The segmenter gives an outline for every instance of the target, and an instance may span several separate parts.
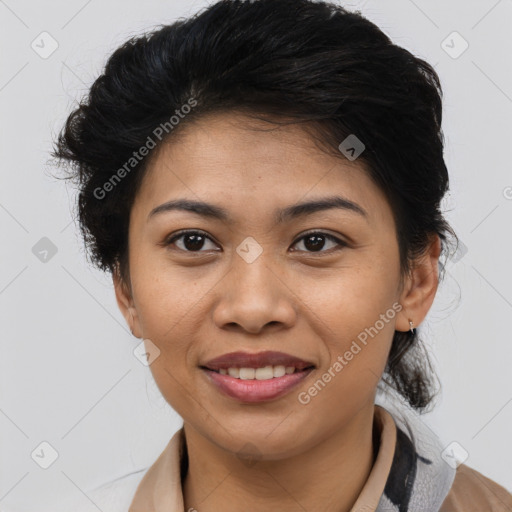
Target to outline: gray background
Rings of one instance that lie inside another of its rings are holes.
[[[0,0],[0,47],[3,53],[0,71],[1,167],[0,210],[0,309],[1,321],[0,394],[0,508],[22,511],[57,511],[64,496],[87,500],[83,493],[95,486],[152,464],[182,421],[163,400],[148,370],[132,353],[139,341],[131,336],[116,305],[110,279],[88,266],[72,216],[73,191],[51,177],[48,151],[67,114],[101,70],[107,55],[132,34],[195,12],[205,1],[63,0],[48,2]],[[428,341],[444,389],[435,410],[423,417],[447,446],[455,441],[469,454],[465,463],[512,490],[512,450],[510,436],[512,421],[512,340],[510,333],[512,298],[511,246],[512,176],[509,157],[512,114],[512,70],[510,65],[512,0],[391,0],[345,2],[349,8],[359,9],[397,43],[433,64],[440,75],[445,92],[443,125],[446,139],[446,160],[451,176],[451,193],[445,202],[448,217],[466,247],[451,264],[421,333]],[[46,440],[59,455],[49,469],[43,469],[31,458],[31,452],[51,454],[39,445]],[[465,40],[470,46],[460,55]],[[59,47],[48,56],[53,43]]]

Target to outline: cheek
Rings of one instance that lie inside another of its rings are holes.
[[[351,316],[350,311],[338,312],[336,321],[331,321],[331,328],[336,334],[324,333],[324,342],[329,354],[328,360],[317,370],[316,379],[300,390],[299,402],[310,412],[314,410],[322,417],[322,411],[330,411],[332,425],[343,423],[374,400],[376,389],[385,368],[394,331],[392,316],[395,312],[392,308],[385,319],[381,321],[380,310],[367,309],[364,314],[357,312]]]
[[[191,369],[192,359],[191,354],[201,317],[204,322],[204,312],[201,312],[201,297],[205,293],[197,294],[198,288],[188,283],[188,290],[184,289],[183,283],[177,282],[174,278],[160,274],[159,278],[150,276],[143,284],[139,284],[137,309],[143,336],[155,343],[160,351],[159,355],[150,366],[153,377],[160,391],[168,403],[181,415],[186,415],[197,398],[198,393],[194,387],[196,382],[190,377],[196,369]],[[200,407],[196,414],[203,414]],[[202,421],[208,421],[204,417]]]
[[[176,395],[176,399],[182,396],[184,391],[180,391],[180,384],[190,380],[190,367],[194,364],[193,349],[197,342],[199,327],[206,325],[210,313],[207,294],[211,293],[219,279],[213,272],[202,272],[202,276],[191,268],[174,269],[166,259],[153,257],[153,261],[141,257],[136,260],[139,264],[132,272],[132,282],[136,309],[143,337],[151,340],[160,350],[159,357],[151,364],[150,368],[160,389],[165,386],[167,397]]]
[[[214,276],[208,277],[201,277],[192,268],[178,268],[160,255],[151,254],[136,260],[138,265],[134,265],[132,281],[137,312],[145,336],[155,338],[164,341],[176,331],[180,330],[201,308],[202,300],[208,292],[215,284]]]
[[[143,270],[134,273],[133,284],[137,313],[142,337],[151,340],[159,350],[159,356],[150,364],[150,369],[160,390],[167,400],[172,403],[179,401],[184,392],[180,390],[180,383],[186,385],[187,361],[191,339],[191,333],[195,332],[191,325],[195,311],[192,305],[196,302],[191,294],[184,292],[183,285],[171,276],[155,269],[155,267],[150,267],[152,271]]]
[[[301,284],[294,287],[294,291],[304,306],[303,313],[305,317],[318,319],[318,328],[322,329],[331,337],[336,337],[342,339],[355,338],[367,329],[371,329],[377,323],[377,329],[385,338],[393,332],[396,313],[398,296],[396,292],[398,277],[389,266],[386,271],[380,269],[379,262],[365,267],[361,266],[340,268],[328,274],[312,276],[294,281]]]
[[[386,364],[388,355],[395,330],[395,318],[401,307],[394,292],[397,285],[392,272],[385,273],[378,271],[379,265],[366,268],[358,268],[356,273],[353,269],[341,269],[336,278],[308,284],[303,281],[304,287],[300,292],[307,306],[303,313],[314,327],[319,338],[322,339],[328,352],[328,360],[323,361],[323,371],[330,370],[330,374],[325,376],[333,393],[336,394],[335,388],[351,392],[354,397],[360,392],[364,393],[372,391],[379,381]]]

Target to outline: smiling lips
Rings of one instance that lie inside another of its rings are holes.
[[[235,352],[223,355],[209,361],[200,367],[205,372],[210,381],[219,389],[230,397],[246,402],[261,402],[275,399],[287,393],[308,375],[315,368],[314,364],[282,352],[267,351],[254,354],[243,352]]]

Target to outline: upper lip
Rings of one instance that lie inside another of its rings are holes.
[[[208,361],[201,366],[212,370],[227,369],[232,367],[241,368],[259,368],[271,365],[272,366],[282,365],[285,366],[292,366],[300,370],[314,366],[313,362],[309,362],[292,355],[281,352],[271,351],[265,351],[257,353],[251,353],[239,351],[225,354]]]

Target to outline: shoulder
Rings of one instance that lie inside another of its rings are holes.
[[[129,508],[133,497],[139,484],[147,470],[147,468],[123,476],[117,479],[104,484],[87,492],[81,497],[79,503],[76,499],[70,506],[74,512],[98,512],[98,509],[104,512],[126,512]]]
[[[508,490],[471,467],[460,464],[457,469],[453,484],[439,512],[479,512],[483,510],[490,512],[512,512],[512,495]]]

